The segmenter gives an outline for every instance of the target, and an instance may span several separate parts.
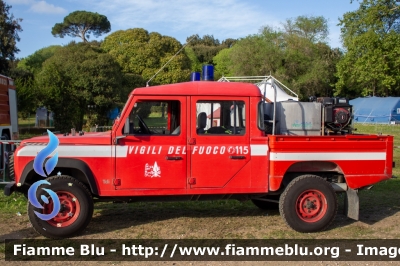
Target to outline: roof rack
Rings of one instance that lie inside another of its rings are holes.
[[[262,85],[266,83],[271,79],[273,79],[276,85],[277,83],[280,88],[283,88],[286,93],[291,96],[298,98],[298,94],[297,94],[282,83],[277,79],[271,75],[267,76],[251,76],[231,77],[227,77],[223,76],[217,81],[220,82],[236,82],[234,81],[243,82],[250,82],[258,86]]]

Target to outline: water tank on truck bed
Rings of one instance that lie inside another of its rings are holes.
[[[278,134],[285,135],[312,135],[316,136],[321,135],[321,104],[316,102],[309,102],[287,101],[282,102],[277,102],[276,107],[277,117],[276,115],[277,122],[277,126]]]
[[[315,136],[322,135],[350,134],[352,130],[351,124],[352,118],[352,107],[349,103],[348,99],[336,97],[335,98],[327,97],[321,97],[312,102],[304,102],[288,101],[276,102],[276,130],[275,134],[290,135],[311,135]],[[272,117],[273,113],[273,103],[264,103],[264,111],[267,115],[267,117]],[[265,132],[269,134],[273,132]]]

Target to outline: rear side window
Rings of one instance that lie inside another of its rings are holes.
[[[244,135],[246,128],[246,122],[245,101],[236,101],[228,100],[226,101],[198,101],[196,104],[196,131],[199,136],[204,134],[211,135],[226,136],[233,135]]]

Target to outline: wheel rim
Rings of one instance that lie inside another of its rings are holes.
[[[313,223],[318,221],[322,219],[326,213],[328,205],[326,198],[323,193],[318,190],[311,189],[313,190],[308,190],[301,193],[296,202],[296,209],[298,217],[302,220],[309,223]]]
[[[75,195],[69,192],[63,191],[57,191],[56,193],[60,201],[61,206],[60,211],[54,218],[47,221],[50,225],[57,227],[64,227],[68,226],[72,224],[76,221],[79,216],[81,208],[80,202]],[[43,211],[44,214],[50,214],[53,209],[53,202],[50,197],[48,204],[45,204]]]

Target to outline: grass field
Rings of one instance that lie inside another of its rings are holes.
[[[18,121],[19,127],[34,127],[35,125],[35,117],[29,117],[25,119],[19,118]]]
[[[287,227],[276,210],[266,211],[260,210],[249,201],[243,202],[231,200],[222,201],[188,202],[134,203],[130,204],[102,203],[96,203],[93,218],[87,229],[79,238],[87,239],[148,238],[168,238],[172,239],[185,238],[198,238],[273,239],[381,239],[385,238],[400,239],[400,227],[399,223],[400,215],[400,178],[396,178],[376,184],[373,189],[360,191],[360,221],[353,221],[341,214],[343,210],[343,195],[339,196],[339,210],[337,218],[328,230],[322,232],[305,234],[296,232]],[[29,222],[26,211],[27,201],[23,195],[17,193],[7,198],[0,192],[0,241],[9,238],[43,238],[34,231]],[[394,159],[398,168],[394,168],[393,175],[400,177],[400,142],[400,126],[392,125],[365,125],[355,124],[358,133],[371,133],[395,136],[395,146]],[[4,255],[4,243],[0,247],[0,259],[2,252]]]

